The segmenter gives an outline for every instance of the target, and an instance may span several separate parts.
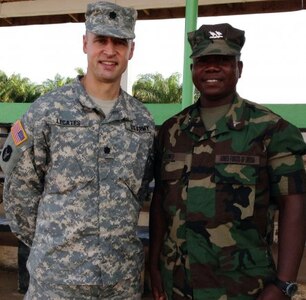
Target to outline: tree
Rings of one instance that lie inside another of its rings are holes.
[[[58,74],[56,74],[54,78],[55,79],[48,79],[42,83],[41,87],[40,85],[41,94],[44,94],[51,91],[55,89],[71,82],[75,79],[73,78],[65,78]]]
[[[75,78],[65,78],[58,74],[55,75],[54,79],[48,79],[41,84],[34,84],[27,78],[23,78],[18,74],[14,74],[9,77],[2,71],[0,69],[0,102],[22,102],[26,103],[35,101],[40,96],[55,89],[73,81]],[[159,73],[152,74],[151,72],[147,74],[139,75],[137,80],[132,87],[132,92],[134,96],[144,103],[181,103],[182,99],[182,85],[180,82],[181,75],[178,73],[174,73],[166,79]],[[81,68],[77,68],[76,71],[78,75],[84,75],[85,73]],[[194,99],[197,100],[200,94],[196,91],[194,95]]]
[[[14,74],[9,77],[4,72],[0,70],[0,102],[6,102],[27,103],[35,101],[38,97],[54,89],[62,86],[73,81],[75,78],[65,78],[58,74],[55,75],[54,79],[48,79],[41,84],[37,84],[33,83],[27,78],[22,78],[20,74]],[[80,68],[77,68],[76,71],[78,75],[84,75],[84,71]]]
[[[34,84],[27,78],[23,78],[18,74],[14,74],[8,77],[4,72],[0,71],[0,96],[1,102],[13,102],[22,103],[33,102],[36,98],[40,96],[40,92],[38,87]]]
[[[41,91],[41,93],[44,94],[53,90],[64,85],[72,82],[76,78],[72,78],[68,77],[66,78],[60,75],[61,74],[56,74],[54,78],[55,79],[48,79],[42,83],[41,87],[40,85]],[[81,68],[77,68],[74,70],[78,73],[76,74],[82,76],[85,75],[85,71]]]
[[[159,73],[154,74],[150,73],[146,74],[139,75],[137,81],[133,84],[132,89],[133,96],[145,103],[180,103],[182,99],[182,86],[180,83],[180,73],[175,73],[168,77],[169,78],[165,78]]]

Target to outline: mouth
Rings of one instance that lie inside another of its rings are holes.
[[[205,80],[204,81],[204,82],[209,83],[217,83],[221,81],[220,79],[207,79]]]
[[[106,67],[114,67],[118,64],[116,62],[112,61],[101,61],[103,60],[99,61],[99,65],[100,64]]]

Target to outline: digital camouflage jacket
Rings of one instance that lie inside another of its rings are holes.
[[[306,153],[306,146],[298,129],[266,108],[241,98],[237,95],[227,114],[211,128],[205,129],[199,113],[199,102],[187,108],[168,120],[161,126],[156,142],[156,183],[161,194],[163,208],[166,215],[167,230],[161,254],[161,267],[164,285],[169,299],[187,299],[192,297],[196,300],[255,299],[269,277],[274,276],[275,268],[269,247],[272,235],[273,211],[276,205],[275,197],[288,194],[305,193],[306,184],[304,167],[301,155]]]
[[[6,174],[4,200],[6,215],[9,220],[12,231],[31,248],[28,264],[29,274],[37,280],[44,280],[51,284],[92,285],[112,285],[125,278],[139,278],[143,265],[143,246],[136,233],[139,213],[149,182],[152,177],[152,147],[155,128],[151,116],[142,103],[122,91],[116,104],[107,116],[92,102],[78,79],[76,81],[41,97],[32,104],[28,112],[22,117],[21,122],[14,125],[5,145],[1,158],[1,165]]]

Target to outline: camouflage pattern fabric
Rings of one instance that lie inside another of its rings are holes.
[[[140,278],[131,278],[120,282],[114,285],[107,286],[95,285],[77,285],[71,286],[57,285],[46,283],[42,284],[34,279],[31,279],[31,281],[28,292],[23,300],[71,300],[73,299],[90,300],[106,299],[111,300],[141,300],[141,291],[135,292],[139,286]]]
[[[233,27],[227,23],[221,23],[223,24],[207,25],[203,25],[197,30],[188,33],[188,40],[192,49],[192,53],[190,57],[193,58],[209,55],[223,55],[236,56],[241,54],[241,50],[245,42],[245,32],[239,29]]]
[[[306,153],[306,146],[298,129],[264,107],[243,99],[237,95],[228,113],[209,129],[205,130],[199,111],[199,103],[194,104],[168,120],[161,126],[156,141],[156,183],[160,188],[163,208],[166,215],[167,229],[161,253],[161,269],[165,290],[169,299],[220,300],[245,300],[256,299],[266,282],[275,275],[275,267],[269,246],[272,234],[273,209],[277,208],[272,199],[280,195],[305,193],[306,183],[305,172],[301,155]]]
[[[122,90],[118,100],[110,113],[105,117],[103,113],[91,100],[78,79],[73,83],[43,96],[34,102],[21,121],[28,136],[27,140],[16,147],[9,137],[4,149],[4,153],[1,157],[1,165],[6,172],[4,199],[6,214],[13,232],[32,249],[27,264],[31,278],[55,284],[80,285],[112,285],[126,278],[138,278],[143,268],[143,246],[136,234],[139,211],[148,190],[148,184],[152,177],[152,147],[155,128],[151,116],[143,104]]]
[[[123,7],[116,4],[104,1],[97,2],[88,4],[87,9],[85,16],[86,18],[85,22],[86,30],[101,36],[108,36],[125,39],[134,39],[135,37],[134,28],[135,30],[135,24],[137,17],[137,11],[133,8]]]

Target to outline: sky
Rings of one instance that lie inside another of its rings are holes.
[[[306,10],[286,13],[257,14],[233,16],[203,17],[198,18],[197,28],[204,24],[229,23],[233,26],[245,31],[246,43],[242,50],[243,72],[238,84],[237,89],[240,96],[259,103],[306,103]],[[68,23],[66,24],[18,26],[14,27],[0,27],[0,69],[8,75],[17,74],[28,78],[35,83],[41,83],[48,79],[53,79],[56,74],[66,77],[73,77],[77,76],[76,67],[86,70],[87,60],[82,48],[82,37],[85,31],[84,23]],[[129,64],[127,89],[130,93],[132,85],[141,74],[154,73],[161,73],[165,78],[176,72],[183,74],[185,19],[171,19],[169,20],[145,20],[137,21],[135,31],[136,35],[134,55]]]

